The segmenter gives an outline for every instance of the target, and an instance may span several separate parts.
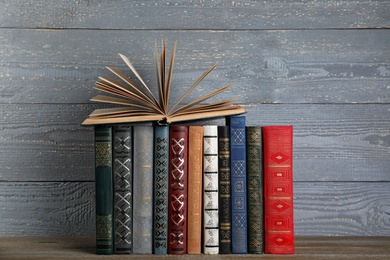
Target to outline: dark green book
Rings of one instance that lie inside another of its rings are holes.
[[[95,127],[95,181],[96,203],[96,254],[113,254],[113,187],[112,164],[112,132],[110,126],[100,125]]]
[[[264,235],[263,212],[264,208],[263,205],[263,175],[262,130],[260,126],[246,126],[247,146],[247,162],[248,204],[248,252],[252,254],[260,254],[264,252]]]

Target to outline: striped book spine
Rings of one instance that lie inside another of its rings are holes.
[[[204,149],[203,168],[204,204],[204,254],[219,254],[219,236],[218,191],[218,127],[215,125],[210,125],[208,126],[204,126]]]

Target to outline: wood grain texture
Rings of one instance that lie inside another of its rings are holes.
[[[96,256],[95,251],[95,239],[92,237],[5,237],[0,239],[0,257],[11,260],[34,259],[44,260],[63,259],[83,259],[87,260],[98,259],[133,259],[177,259],[176,256],[169,255],[162,257],[158,255],[134,255]],[[296,237],[296,253],[293,255],[256,255],[252,254],[243,255],[239,255],[239,259],[301,259],[306,260],[317,259],[321,260],[326,259],[388,259],[390,256],[390,237],[385,237]],[[179,257],[182,259],[197,260],[206,259],[213,259],[217,260],[228,259],[237,259],[238,255],[184,255]]]
[[[179,41],[172,84],[172,100],[176,100],[204,72],[218,61],[219,65],[196,89],[208,94],[210,88],[215,89],[231,83],[235,85],[215,99],[224,99],[236,96],[244,103],[390,103],[390,97],[388,89],[390,85],[390,50],[388,46],[390,39],[390,30],[306,30],[212,31],[167,31],[131,30],[127,31],[107,30],[42,30],[0,29],[1,60],[0,75],[0,103],[85,103],[98,92],[92,89],[99,76],[113,76],[105,67],[110,66],[117,67],[131,77],[135,78],[116,53],[121,53],[129,57],[145,81],[157,92],[153,48],[154,41],[166,38],[170,48],[175,40]],[[194,98],[198,92],[190,93],[189,98]]]
[[[247,106],[247,125],[294,125],[294,181],[390,181],[388,171],[390,164],[389,156],[390,152],[390,105],[384,104],[352,104],[348,105],[334,104],[265,104]],[[93,142],[93,133],[91,127],[81,127],[80,123],[96,107],[92,105],[62,104],[16,104],[0,105],[0,114],[4,115],[0,121],[0,180],[5,181],[94,181]],[[224,120],[202,121],[202,125],[209,123],[224,125]]]
[[[294,182],[294,220],[296,236],[305,236],[313,234],[319,236],[388,236],[390,231],[390,201],[388,194],[390,187],[390,182],[357,183],[339,182]],[[95,232],[94,182],[0,182],[0,203],[1,207],[0,218],[1,236],[27,236],[31,235],[38,236],[93,236]]]
[[[30,0],[26,1],[14,0],[0,1],[0,23],[1,27],[36,28],[74,28],[115,29],[248,29],[297,29],[346,28],[377,28],[390,27],[389,12],[390,6],[387,0],[359,1],[348,0],[344,1],[317,1],[313,0],[275,1],[245,1],[241,0],[231,1],[203,1],[189,0],[161,1],[157,0],[149,1],[76,1]]]

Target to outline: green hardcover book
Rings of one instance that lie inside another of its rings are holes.
[[[104,125],[95,126],[95,181],[96,203],[96,254],[113,254],[113,197],[112,162],[112,146],[111,148],[112,136],[111,127]]]
[[[247,176],[248,216],[248,252],[251,254],[260,254],[264,252],[264,235],[263,212],[264,208],[263,199],[263,167],[262,148],[263,150],[262,141],[262,130],[261,126],[246,126],[247,142]]]

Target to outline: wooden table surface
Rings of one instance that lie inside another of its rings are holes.
[[[41,260],[50,259],[210,259],[304,259],[386,259],[390,259],[390,237],[296,237],[296,253],[293,255],[255,255],[251,254],[245,255],[192,255],[174,256],[170,255],[166,256],[148,255],[117,255],[101,256],[95,254],[95,241],[93,237],[2,237],[0,240],[0,259],[37,259]]]

